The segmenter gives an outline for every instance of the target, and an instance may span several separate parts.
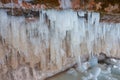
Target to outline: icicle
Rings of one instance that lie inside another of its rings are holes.
[[[3,41],[11,46],[16,50],[22,52],[21,54],[25,55],[25,61],[29,63],[31,64],[29,65],[34,65],[38,63],[41,65],[40,67],[42,71],[46,71],[46,69],[54,70],[59,69],[60,71],[63,67],[63,66],[69,63],[69,58],[74,58],[80,68],[81,64],[81,55],[86,54],[86,52],[89,56],[91,53],[99,54],[100,52],[104,52],[108,55],[113,56],[120,56],[119,54],[120,50],[119,51],[120,45],[119,38],[120,32],[119,33],[120,28],[120,24],[116,23],[113,24],[101,22],[99,23],[100,16],[99,13],[89,12],[88,13],[88,20],[87,22],[85,18],[81,18],[80,16],[84,16],[85,12],[78,12],[71,10],[64,10],[60,11],[54,10],[44,10],[40,11],[40,17],[38,21],[32,22],[25,22],[25,18],[23,17],[15,17],[9,18],[11,17],[7,15],[5,11],[0,11],[0,18],[1,16],[0,23],[0,36],[2,39],[2,43]],[[97,64],[97,60],[93,59],[91,65]]]
[[[71,5],[71,0],[60,0],[60,7],[64,9],[72,8]]]

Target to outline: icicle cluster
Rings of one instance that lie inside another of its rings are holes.
[[[113,56],[120,57],[119,52],[120,54],[119,43],[120,45],[119,39],[120,41],[120,23],[115,24],[113,23],[110,24],[106,23],[99,23],[100,17],[99,13],[92,12],[88,12],[87,20],[86,18],[85,20],[84,16],[86,12],[80,11],[76,12],[72,10],[65,10],[61,11],[51,10],[42,10],[44,11],[40,11],[40,15],[39,20],[38,20],[34,22],[26,22],[25,18],[24,17],[20,17],[8,16],[6,12],[4,11],[0,11],[0,34],[1,44],[10,46],[19,52],[20,60],[17,54],[18,53],[13,50],[12,51],[12,57],[10,65],[15,69],[18,68],[19,65],[27,63],[33,68],[33,72],[34,72],[34,68],[36,64],[39,66],[39,70],[43,72],[45,74],[49,73],[47,71],[53,72],[57,70],[61,70],[68,64],[72,64],[70,63],[76,62],[80,64],[82,55],[87,54],[93,53],[97,54],[101,52],[103,52],[110,56]],[[1,52],[0,56],[7,55],[9,55],[4,51],[2,52]],[[0,57],[1,63],[5,63],[5,61],[3,61],[4,57]],[[20,80],[16,78],[15,80]],[[36,79],[34,80],[38,80],[40,79]]]

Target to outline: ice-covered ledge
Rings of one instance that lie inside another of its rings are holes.
[[[120,47],[119,37],[120,33],[120,23],[105,23],[103,22],[99,23],[100,16],[99,13],[92,12],[88,12],[88,15],[85,19],[84,16],[85,12],[81,11],[77,12],[72,10],[64,10],[60,11],[56,10],[42,10],[44,11],[40,11],[40,16],[38,20],[33,22],[26,22],[25,18],[23,17],[8,16],[5,11],[0,11],[0,41],[0,61],[1,67],[0,78],[3,80],[40,80],[54,74],[74,65],[76,62],[79,64],[83,58],[91,54],[91,53],[98,54],[101,52],[107,53],[105,54],[109,56],[119,57],[120,59],[120,54],[119,56],[120,51],[119,47]]]

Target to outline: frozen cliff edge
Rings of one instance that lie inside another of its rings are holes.
[[[0,66],[0,71],[1,69],[0,76],[1,80],[41,80],[49,76],[65,69],[71,66],[76,63],[80,64],[82,59],[82,58],[86,57],[83,55],[90,55],[91,53],[98,54],[102,52],[106,53],[106,55],[120,58],[120,54],[119,56],[120,50],[120,41],[119,43],[120,37],[120,23],[109,23],[99,22],[100,18],[100,17],[99,13],[92,12],[88,12],[87,18],[83,18],[86,12],[80,11],[77,12],[72,10],[64,10],[60,11],[54,10],[43,10],[39,12],[40,16],[38,20],[34,22],[26,22],[25,18],[23,17],[8,16],[6,12],[2,10],[0,12]]]

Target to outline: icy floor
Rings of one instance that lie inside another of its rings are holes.
[[[91,68],[89,68],[85,70],[84,69],[80,70],[73,68],[71,68],[71,69],[67,71],[57,75],[51,78],[47,79],[48,80],[120,80],[120,66],[118,65],[120,63],[116,62],[117,64],[116,66],[116,64],[114,65],[98,64],[96,64],[98,65]],[[86,64],[84,63],[81,65],[83,66]],[[97,76],[97,78],[94,77]]]

